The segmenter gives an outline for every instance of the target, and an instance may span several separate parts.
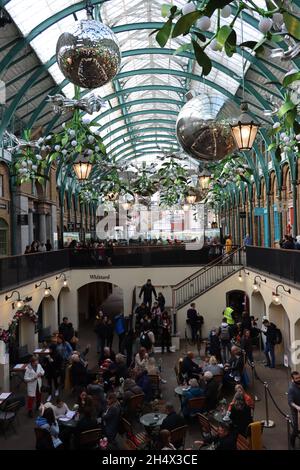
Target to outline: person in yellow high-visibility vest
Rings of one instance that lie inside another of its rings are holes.
[[[232,315],[234,311],[232,308],[233,307],[227,306],[229,307],[226,307],[223,313],[223,317],[225,317],[228,325],[232,325],[235,324],[235,321]]]

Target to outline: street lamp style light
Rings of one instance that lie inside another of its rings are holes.
[[[5,298],[6,301],[13,297],[14,294],[16,293],[18,296],[16,303],[16,307],[19,309],[23,307],[24,305],[24,301],[21,299],[19,291],[15,290],[9,295],[6,295]]]
[[[68,283],[65,273],[60,273],[57,277],[56,275],[56,280],[61,279],[59,278],[63,277],[63,286],[66,287],[67,287]]]
[[[208,191],[211,179],[211,174],[207,169],[205,167],[199,175],[199,185],[201,190],[204,191]]]
[[[81,181],[85,181],[88,179],[92,169],[93,165],[88,159],[87,157],[79,155],[76,159],[73,164],[73,169],[77,177],[78,181],[83,182]]]
[[[43,284],[45,284],[45,287],[44,296],[47,297],[50,295],[51,288],[52,287],[48,286],[47,282],[43,280],[44,281],[40,281],[40,283],[36,284],[35,283],[35,288],[37,288],[41,286]]]
[[[231,132],[237,147],[240,151],[247,150],[251,150],[253,146],[260,125],[259,123],[255,123],[248,113],[247,114],[248,108],[248,104],[245,102],[241,102],[241,110],[242,112],[237,122],[231,125]]]
[[[280,299],[278,294],[278,290],[281,286],[283,290],[288,293],[291,294],[291,290],[290,288],[286,288],[281,284],[280,284],[276,286],[275,292],[272,293],[273,302],[278,305],[280,303]]]
[[[256,275],[254,279],[254,282],[252,287],[253,287],[254,292],[257,292],[259,288],[259,284],[256,281],[257,277],[258,278],[263,282],[265,283],[267,282],[265,278],[264,280],[261,276],[257,275]]]

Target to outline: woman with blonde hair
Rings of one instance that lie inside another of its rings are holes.
[[[208,371],[212,373],[214,375],[223,375],[223,371],[222,367],[219,366],[217,360],[215,356],[211,356],[209,360],[207,365],[204,366],[203,371],[204,372]]]

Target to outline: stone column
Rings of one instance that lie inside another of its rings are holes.
[[[46,214],[44,213],[40,213],[39,216],[39,225],[40,229],[39,234],[39,241],[42,242],[46,243]]]
[[[28,241],[29,245],[33,242],[34,238],[33,231],[33,214],[32,210],[29,210],[28,215]]]

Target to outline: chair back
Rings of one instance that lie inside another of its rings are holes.
[[[213,378],[214,379],[216,383],[221,384],[223,383],[223,375],[221,374],[216,374],[218,375],[214,375]]]
[[[19,401],[15,401],[11,403],[9,403],[2,408],[2,410],[6,413],[11,412],[9,413],[14,413],[16,414],[20,408],[21,407],[21,403]]]
[[[196,397],[188,400],[188,406],[191,411],[205,408],[206,402],[206,398],[204,397]]]
[[[126,439],[123,444],[123,449],[126,450],[137,450],[138,448],[130,439]]]
[[[45,450],[54,449],[54,447],[52,439],[50,434],[48,430],[37,427],[34,429],[36,440],[36,450]]]
[[[130,413],[131,411],[137,413],[141,411],[144,403],[144,394],[138,394],[129,398],[127,402],[127,408]]]
[[[121,434],[123,434],[125,433],[130,435],[133,434],[133,431],[131,423],[126,419],[123,417],[121,417],[120,422],[120,428]]]
[[[102,432],[100,428],[97,428],[85,431],[84,431],[80,433],[79,440],[80,447],[90,445],[94,445],[98,444],[99,441],[102,434]]]
[[[211,425],[207,417],[200,413],[197,413],[198,422],[199,422],[201,434],[202,432],[209,433],[211,432]]]
[[[247,438],[246,438],[240,434],[238,434],[237,439],[237,444],[236,442],[237,448],[237,450],[251,450],[249,442]]]
[[[170,431],[171,436],[170,440],[173,445],[177,443],[182,442],[182,447],[184,448],[187,430],[189,426],[185,425],[174,429]]]

